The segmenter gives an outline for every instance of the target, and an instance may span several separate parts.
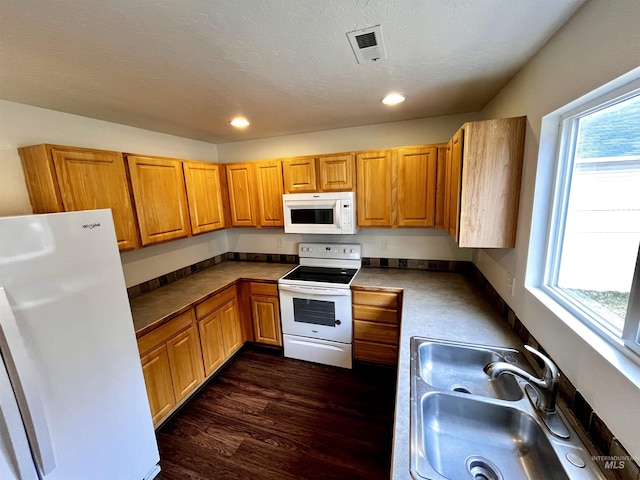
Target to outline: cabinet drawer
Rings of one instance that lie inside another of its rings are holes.
[[[236,286],[235,284],[201,303],[196,306],[196,316],[199,320],[203,318],[226,303],[230,300],[236,297]]]
[[[353,304],[374,306],[393,309],[397,309],[399,306],[398,294],[393,292],[371,291],[364,291],[356,290],[352,292]]]
[[[358,360],[362,360],[380,363],[391,364],[397,364],[397,358],[398,348],[394,345],[376,343],[359,340],[355,340],[353,345],[354,349],[354,358]]]
[[[277,284],[273,283],[266,283],[250,282],[250,293],[253,295],[278,296],[278,291]]]
[[[353,319],[385,323],[394,325],[398,325],[398,312],[395,310],[381,308],[357,305],[353,305]]]
[[[354,320],[354,339],[359,340],[364,340],[388,344],[393,344],[397,345],[398,339],[398,328],[392,325],[373,323],[364,321]]]
[[[194,318],[193,309],[191,309],[172,319],[165,324],[138,339],[138,347],[141,355],[147,352],[153,348],[163,343],[181,331],[193,324]]]

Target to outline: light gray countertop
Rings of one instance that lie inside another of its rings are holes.
[[[354,280],[353,285],[402,288],[404,292],[402,321],[401,325],[393,445],[392,472],[391,479],[396,480],[410,479],[410,337],[416,336],[483,344],[521,348],[522,343],[509,326],[490,303],[484,297],[472,279],[459,273],[437,272],[409,269],[395,269],[366,267],[362,269]]]

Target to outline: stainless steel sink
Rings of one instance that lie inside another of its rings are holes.
[[[557,480],[569,480],[541,426],[527,413],[517,409],[468,398],[432,393],[424,396],[421,400],[422,435],[419,440],[422,444],[427,461],[442,476],[452,479],[463,479],[468,478],[508,480],[526,478]]]
[[[448,342],[423,341],[417,349],[417,356],[418,368],[421,378],[427,383],[438,389],[456,391],[480,396],[510,400],[520,400],[524,394],[513,376],[505,375],[495,379],[490,379],[482,369],[489,363],[500,361],[521,364],[521,354],[515,349],[488,348]]]
[[[498,361],[512,364],[529,372],[533,370],[522,353],[514,349],[413,337],[411,341],[411,474],[414,479],[445,480],[601,480],[605,478],[591,459],[591,455],[560,411],[555,420],[565,424],[569,433],[567,439],[554,434],[546,425],[528,395],[524,394],[526,382],[507,374],[491,381],[483,370],[487,364]]]

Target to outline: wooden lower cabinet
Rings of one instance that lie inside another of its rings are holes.
[[[224,349],[227,358],[241,347],[243,343],[240,322],[239,308],[237,300],[234,299],[225,305],[220,309],[221,327],[223,339]]]
[[[224,363],[226,356],[224,347],[220,312],[216,311],[198,322],[203,358],[205,371],[205,375],[208,376]]]
[[[253,282],[250,285],[251,311],[254,334],[254,338],[256,342],[276,346],[282,346],[282,336],[280,318],[278,292],[276,284]]]
[[[167,349],[171,371],[176,402],[179,402],[198,386],[199,386],[204,378],[204,374],[201,349],[197,331],[194,325],[192,326],[167,342]]]
[[[141,358],[142,367],[153,423],[156,424],[171,411],[176,404],[167,349],[165,343]]]
[[[353,345],[354,359],[386,364],[397,364],[399,332],[402,303],[402,291],[376,288],[370,289],[359,287],[353,287],[353,308],[354,340]]]
[[[138,339],[138,345],[141,356],[141,360],[153,422],[157,425],[184,399],[199,386],[204,378],[204,370],[202,360],[202,354],[196,328],[194,311],[191,309],[174,318],[163,325]]]

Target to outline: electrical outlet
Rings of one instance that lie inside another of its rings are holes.
[[[386,240],[382,240],[382,248],[381,246],[382,251],[388,251],[388,241]]]
[[[209,241],[207,244],[207,249],[208,253],[212,253],[214,250],[214,241]]]
[[[510,296],[514,296],[514,277],[509,273],[507,273],[506,278],[506,284],[505,284],[507,292]]]
[[[282,249],[283,247],[283,238],[281,237],[277,237],[277,247],[278,249]]]

